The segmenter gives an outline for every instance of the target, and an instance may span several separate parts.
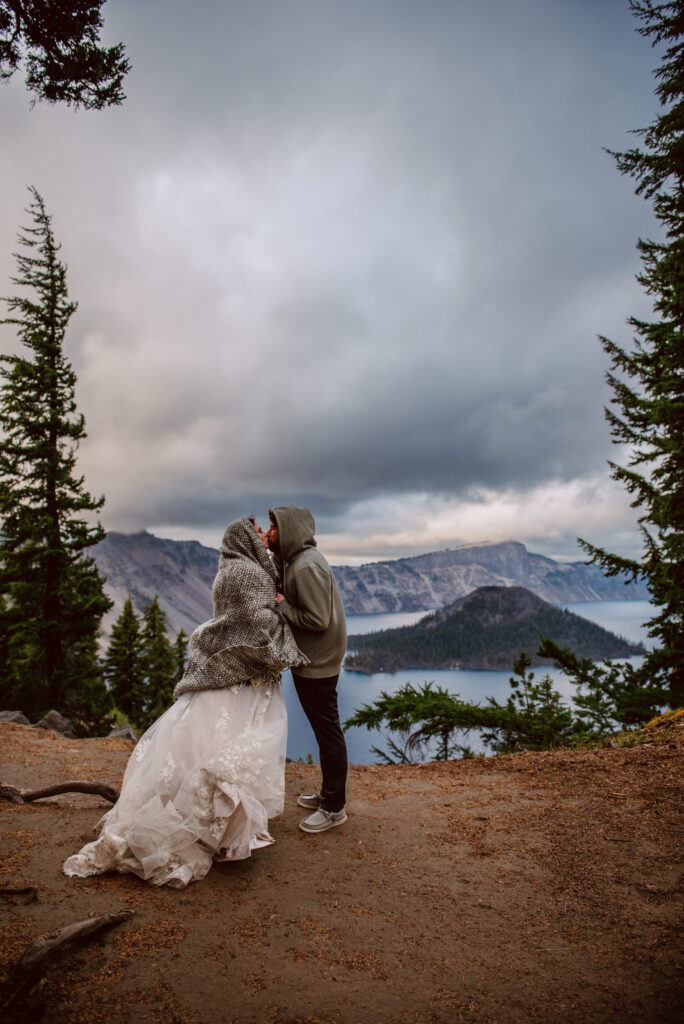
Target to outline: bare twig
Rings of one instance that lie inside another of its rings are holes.
[[[17,804],[22,804],[64,793],[75,792],[97,795],[114,804],[119,798],[119,791],[108,785],[84,781],[74,780],[31,791],[21,790],[6,784],[0,785],[0,797]]]
[[[26,886],[22,887],[0,887],[0,895],[9,895],[7,896],[23,895],[27,897],[23,902],[26,906],[37,899],[37,889],[32,886]]]
[[[129,909],[103,915],[72,924],[38,939],[26,950],[3,987],[0,999],[0,1012],[5,1012],[19,999],[27,995],[37,984],[48,961],[56,956],[67,947],[93,938],[101,932],[119,924],[133,916],[135,912]]]
[[[0,797],[16,804],[23,804],[24,800],[21,791],[10,785],[0,785]]]

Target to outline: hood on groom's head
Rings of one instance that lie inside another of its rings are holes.
[[[286,506],[279,506],[269,510],[269,515],[278,529],[279,545],[282,556],[285,561],[291,561],[300,550],[310,547],[316,547],[316,541],[314,537],[315,527],[315,520],[309,508],[292,505]]]

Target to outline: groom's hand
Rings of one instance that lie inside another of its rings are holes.
[[[275,599],[276,605],[280,604],[285,598],[284,594],[277,592],[276,595]]]

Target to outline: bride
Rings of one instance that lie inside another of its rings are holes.
[[[189,642],[187,668],[174,693],[175,702],[141,737],[128,762],[118,803],[101,819],[99,838],[65,861],[64,873],[84,877],[108,871],[136,874],[152,884],[182,887],[207,875],[213,860],[237,860],[249,857],[252,850],[274,842],[268,831],[268,819],[283,812],[287,717],[280,686],[280,671],[308,663],[295,644],[290,628],[276,610],[276,574],[266,550],[266,539],[252,518],[242,518],[229,525],[223,537],[218,572],[213,585],[214,617],[196,629]]]

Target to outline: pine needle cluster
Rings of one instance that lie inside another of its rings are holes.
[[[26,86],[35,98],[52,103],[63,102],[72,107],[96,110],[121,103],[125,97],[122,88],[123,79],[130,67],[121,42],[110,47],[100,46],[100,36],[104,26],[101,12],[104,0],[6,0],[0,0],[0,80],[9,80],[22,64],[26,70]]]

